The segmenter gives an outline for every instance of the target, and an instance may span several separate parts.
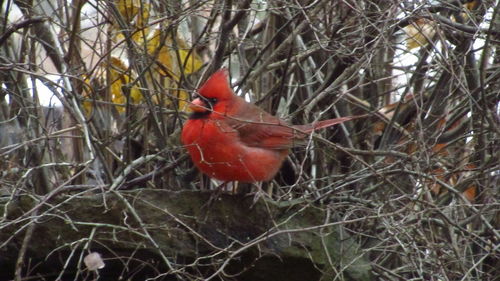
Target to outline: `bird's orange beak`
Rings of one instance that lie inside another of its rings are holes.
[[[207,104],[200,98],[196,98],[189,104],[189,108],[194,112],[204,112],[208,110],[209,110],[209,108]]]

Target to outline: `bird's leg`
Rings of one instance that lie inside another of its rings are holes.
[[[265,192],[262,188],[263,183],[261,182],[259,183],[255,183],[254,185],[256,188],[257,189],[254,195],[252,206],[262,197],[267,197],[270,199],[272,199],[272,194]]]
[[[274,185],[270,182],[266,184],[267,186],[266,194],[271,198],[272,198],[273,191],[273,187]]]
[[[238,191],[239,183],[240,182],[234,181],[232,185],[231,193],[232,195],[236,195]]]
[[[236,194],[241,195],[243,195],[251,193],[253,184],[247,183],[235,182],[237,183],[236,187],[238,187],[234,190],[236,190]]]

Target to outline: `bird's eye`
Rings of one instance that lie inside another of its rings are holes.
[[[216,99],[218,98],[207,98],[208,102],[213,105],[216,104],[218,100]]]

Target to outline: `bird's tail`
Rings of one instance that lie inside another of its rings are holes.
[[[302,132],[306,133],[310,133],[316,130],[322,129],[351,120],[367,116],[365,115],[359,115],[355,116],[350,116],[337,118],[333,119],[323,120],[313,123],[304,125],[293,126],[297,129]]]

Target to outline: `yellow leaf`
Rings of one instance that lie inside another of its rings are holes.
[[[117,5],[118,10],[122,16],[128,23],[132,21],[133,19],[137,14],[140,8],[140,1],[136,0],[117,0],[116,7]]]
[[[122,106],[127,103],[127,97],[123,91],[123,86],[128,84],[132,81],[130,77],[127,73],[126,75],[127,69],[124,63],[118,58],[112,57],[110,61],[110,66],[109,72],[111,83],[110,87],[111,95],[112,102],[116,104],[116,109],[120,112],[124,112],[126,107]],[[130,97],[129,102],[131,104],[139,104],[142,100],[142,95],[139,89],[135,85],[130,88],[129,93]]]
[[[480,1],[476,0],[472,1],[470,1],[464,4],[464,7],[469,10],[473,10],[477,8],[479,4]]]
[[[169,76],[177,78],[180,76],[182,67],[184,67],[184,74],[190,74],[196,72],[202,67],[202,61],[198,54],[194,50],[192,51],[188,48],[187,44],[183,39],[178,36],[176,36],[175,44],[173,44],[172,37],[168,35],[162,37],[161,30],[157,29],[152,32],[152,35],[148,37],[147,45],[148,53],[151,55],[157,55],[156,59],[159,64],[158,70],[162,76]],[[161,45],[161,40],[163,40]]]
[[[97,84],[97,87],[102,88],[107,82],[107,74],[109,77],[109,82],[110,100],[106,100],[114,103],[117,111],[121,113],[125,111],[125,105],[127,102],[127,98],[123,90],[123,86],[128,85],[132,80],[128,72],[126,64],[120,59],[116,57],[111,57],[109,64],[103,64],[98,67],[94,75],[95,76],[83,78],[87,85]],[[137,86],[132,86],[129,90],[130,97],[129,102],[132,104],[139,104],[143,99],[141,92]],[[91,91],[84,87],[83,97],[87,99],[92,99],[99,100],[105,97],[99,97],[91,96]],[[83,106],[87,114],[91,113],[93,108],[93,104],[91,101],[85,100]]]
[[[192,51],[190,54],[189,50],[186,50],[182,49],[184,50],[179,50],[179,55],[184,67],[184,71],[186,74],[190,74],[197,71],[201,68],[203,64],[200,57],[198,56],[196,52]]]
[[[163,34],[159,28],[150,28],[137,33],[142,35],[133,38],[136,43],[144,46],[148,54],[156,60],[156,71],[151,78],[160,81],[166,91],[152,97],[153,102],[157,104],[174,106],[180,110],[187,111],[187,102],[189,95],[186,91],[178,89],[178,83],[182,72],[185,74],[190,74],[199,70],[202,66],[202,61],[200,57],[194,50],[190,50],[187,43],[179,36],[175,36],[175,43],[170,34]],[[122,93],[122,86],[130,82],[130,78],[126,73],[126,66],[117,59],[118,61],[112,60],[111,63],[114,69],[110,69],[112,101],[117,104],[125,104],[126,98]],[[142,101],[142,97],[141,92],[135,87],[130,88],[130,102],[135,104]],[[124,106],[117,106],[118,112],[124,112]]]
[[[154,103],[164,106],[173,106],[179,110],[184,111],[189,111],[188,105],[189,97],[190,99],[188,91],[183,90],[178,87],[178,83],[170,77],[163,77],[159,80],[164,90],[160,93],[153,95],[152,99]]]
[[[188,44],[179,36],[177,36],[177,40],[176,40],[178,47],[178,51],[180,59],[182,63],[181,67],[184,67],[184,73],[189,74],[193,73],[197,71],[201,68],[203,64],[201,59],[195,50],[191,50],[188,46]]]
[[[142,102],[142,94],[140,90],[136,87],[135,86],[131,88],[130,92],[130,96],[133,104],[140,104],[138,103]]]
[[[179,76],[180,72],[177,64],[175,55],[174,51],[171,46],[172,42],[170,36],[166,36],[164,45],[161,48],[159,52],[157,57],[157,61],[159,64],[158,70],[160,74],[164,76],[168,75],[172,76],[176,78]]]
[[[435,33],[435,24],[427,19],[419,19],[411,24],[403,28],[403,29],[407,36],[406,42],[408,49],[412,49],[423,46],[427,45],[434,35]]]
[[[141,13],[140,13],[138,18],[137,19],[137,27],[142,28],[146,26],[148,24],[150,15],[150,4],[146,3],[143,3],[142,8],[141,10],[140,8]],[[147,34],[146,32],[145,34]]]
[[[474,1],[470,1],[466,3],[463,4],[463,6],[467,11],[461,13],[462,18],[466,21],[470,20],[469,19],[470,12],[468,12],[474,10],[479,6],[479,2],[481,1],[475,0]]]
[[[191,111],[190,110],[188,106],[189,102],[188,101],[190,97],[189,96],[188,92],[187,92],[183,90],[179,90],[177,95],[178,101],[178,106],[179,110],[187,112]]]
[[[126,71],[127,69],[127,67],[125,63],[120,59],[116,57],[112,56],[110,59],[110,64],[112,67],[117,69],[121,71]]]
[[[86,75],[83,78],[84,80],[82,97],[84,98],[83,105],[84,110],[88,117],[92,112],[92,102],[90,101],[92,93],[92,89],[91,84],[92,82],[90,77]]]
[[[146,27],[148,23],[150,15],[150,4],[146,3],[143,3],[139,0],[117,0],[117,7],[121,15],[128,24],[131,30],[131,36],[133,40],[139,43],[145,41],[144,39],[147,35],[150,30]],[[112,38],[114,42],[118,42],[125,39],[123,34],[117,24],[113,25],[114,29],[114,34]]]

